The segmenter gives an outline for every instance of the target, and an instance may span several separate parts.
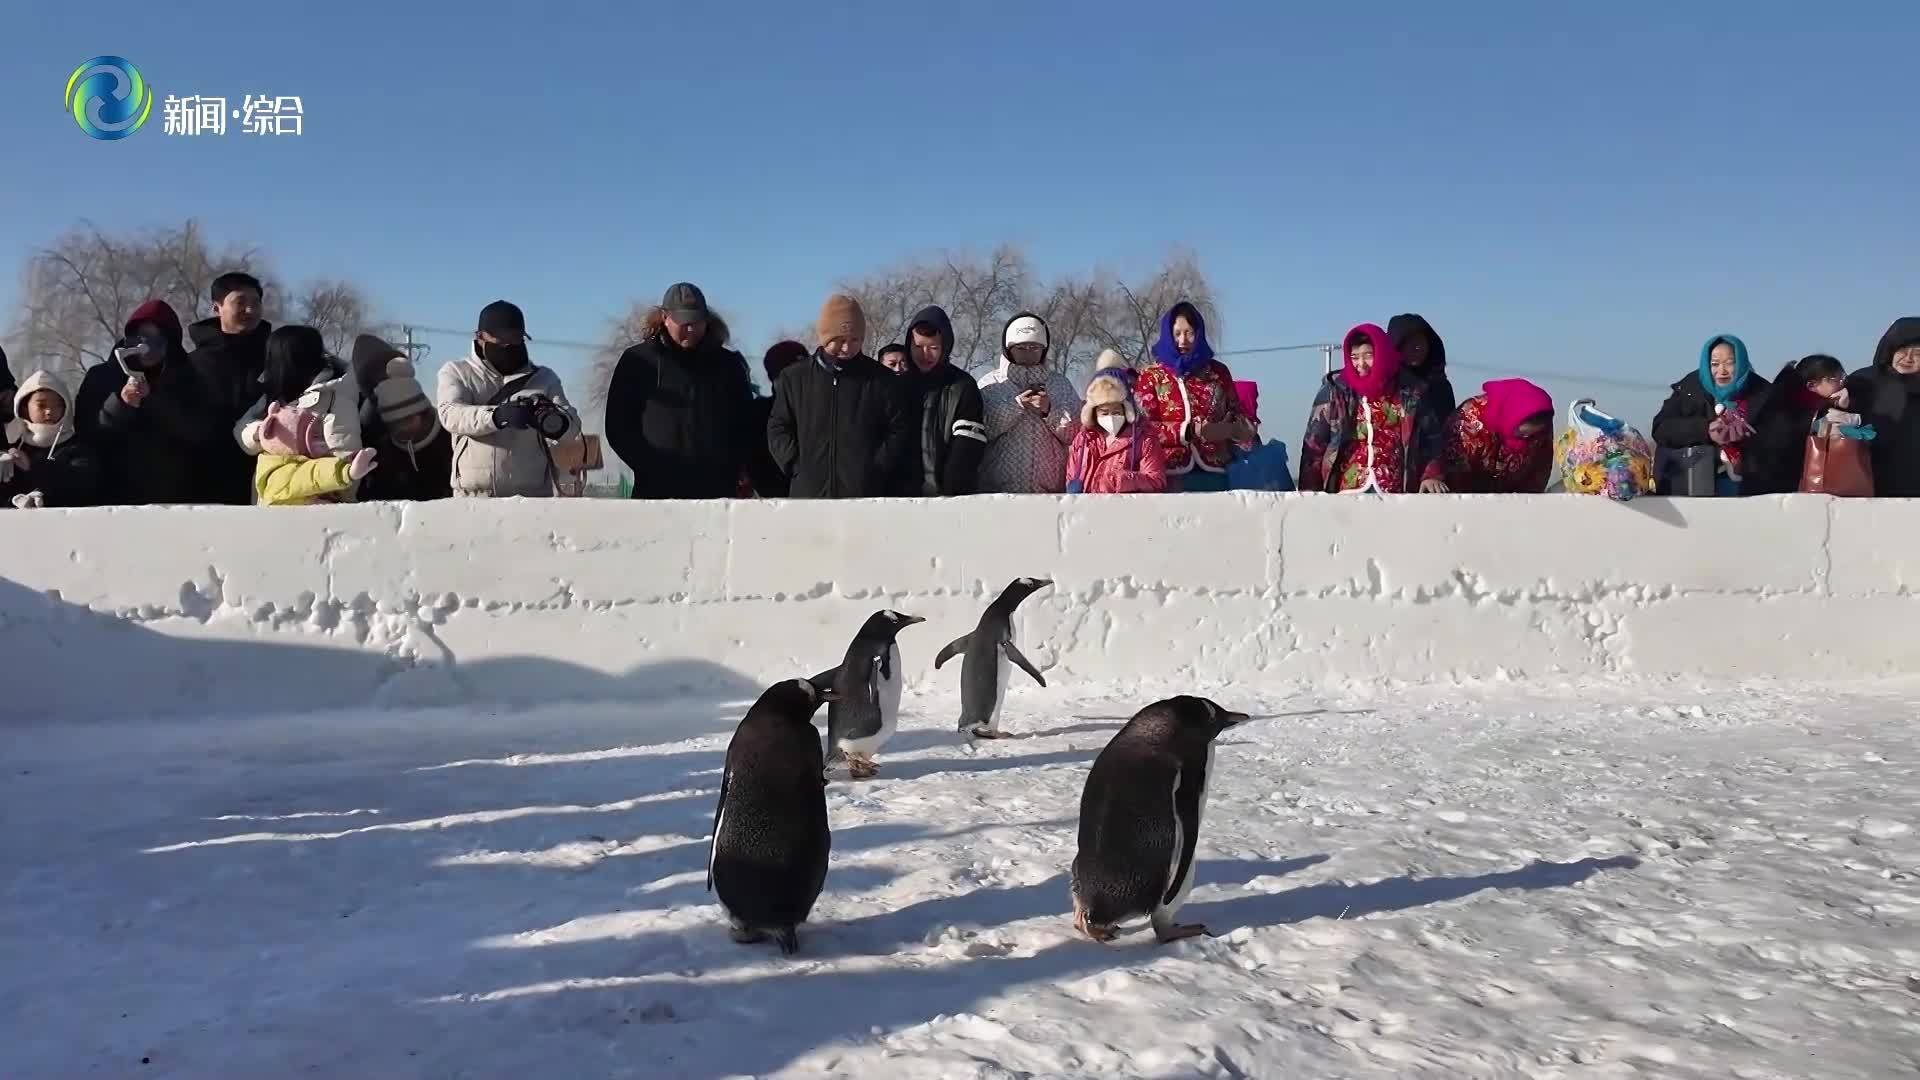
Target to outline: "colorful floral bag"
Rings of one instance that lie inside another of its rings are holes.
[[[1621,502],[1653,491],[1654,448],[1642,433],[1620,420],[1598,410],[1593,399],[1576,400],[1569,409],[1567,430],[1560,436],[1557,454],[1564,488],[1569,493],[1605,496]]]

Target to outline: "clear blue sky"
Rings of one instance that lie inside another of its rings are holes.
[[[1744,336],[1762,372],[1816,349],[1860,365],[1894,316],[1919,312],[1920,94],[1911,55],[1920,17],[1915,4],[1363,5],[1056,3],[909,3],[482,6],[342,0],[319,16],[259,3],[193,16],[155,5],[15,5],[0,50],[0,97],[9,107],[0,172],[0,260],[18,261],[83,215],[111,228],[205,220],[217,240],[264,245],[284,277],[343,276],[369,285],[384,317],[461,328],[498,295],[522,304],[537,338],[596,340],[610,315],[684,277],[701,283],[755,356],[776,326],[808,324],[833,282],[929,250],[1023,243],[1040,269],[1149,266],[1176,243],[1196,249],[1218,288],[1229,349],[1331,339],[1352,323],[1419,310],[1446,336],[1454,363],[1668,382],[1692,368],[1700,341],[1721,330]],[[100,52],[128,56],[163,94],[300,94],[307,114],[301,138],[167,137],[158,124],[116,143],[87,139],[60,108],[72,66]],[[1315,358],[1236,360],[1264,384],[1273,435],[1297,442]],[[1645,424],[1660,394],[1548,379],[1561,403],[1578,390]],[[0,275],[0,304],[10,314],[18,297],[12,275]],[[1459,367],[1462,397],[1490,374]],[[571,375],[578,355],[535,353]],[[462,346],[434,338],[436,361]]]

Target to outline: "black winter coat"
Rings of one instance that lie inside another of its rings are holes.
[[[1741,495],[1787,494],[1797,492],[1804,469],[1806,446],[1816,416],[1826,410],[1800,401],[1807,382],[1798,373],[1797,364],[1789,363],[1754,403],[1747,418],[1756,431],[1743,446]]]
[[[1871,445],[1876,497],[1920,498],[1920,374],[1902,375],[1892,370],[1892,354],[1909,345],[1920,344],[1920,316],[1897,319],[1879,342],[1872,366],[1849,377],[1848,385],[1851,409],[1874,427],[1876,436]]]
[[[617,363],[609,385],[605,424],[606,443],[633,472],[633,499],[712,499],[733,497],[762,434],[754,428],[754,395],[744,357],[708,337],[692,350],[681,348],[663,333],[627,349]]]
[[[1653,442],[1659,447],[1674,450],[1713,445],[1707,429],[1716,417],[1716,400],[1701,384],[1697,373],[1691,373],[1671,385],[1672,391],[1653,421],[1651,433]],[[1734,400],[1748,402],[1747,417],[1749,424],[1771,384],[1757,373],[1751,373]]]
[[[773,456],[765,437],[773,406],[773,396],[754,398],[751,411],[755,444],[749,463],[749,470],[753,491],[763,499],[788,498],[791,481]]]
[[[949,363],[943,363],[932,372],[923,374],[914,368],[896,378],[904,382],[918,437],[901,461],[900,474],[893,493],[907,498],[975,495],[979,487],[978,473],[986,445],[983,399],[974,377]]]
[[[767,431],[768,449],[791,480],[790,498],[863,498],[884,496],[896,482],[902,462],[914,444],[915,416],[905,394],[906,383],[863,354],[837,366],[818,350],[810,360],[790,366],[778,379]]]
[[[99,456],[85,439],[74,433],[51,448],[42,448],[23,441],[15,446],[28,458],[29,468],[16,469],[10,482],[0,486],[0,508],[11,508],[13,496],[37,491],[42,493],[46,508],[100,506],[104,477]]]
[[[104,361],[88,370],[75,397],[76,428],[98,454],[106,477],[101,502],[110,505],[190,504],[223,502],[231,484],[227,474],[207,468],[209,460],[220,460],[227,445],[237,446],[231,425],[209,410],[202,396],[202,386],[181,352],[174,355],[157,371],[147,372],[150,392],[138,408],[127,405],[118,394],[129,378],[115,360]]]
[[[376,446],[376,467],[360,483],[358,502],[389,501],[428,501],[451,498],[452,436],[441,427],[432,440],[416,451],[410,452],[385,439]]]
[[[195,347],[187,360],[200,386],[199,393],[211,423],[230,433],[220,446],[209,449],[204,466],[210,474],[203,482],[205,489],[200,501],[249,506],[253,501],[254,458],[246,453],[231,435],[233,428],[262,395],[261,379],[266,341],[273,327],[263,320],[251,333],[230,336],[221,331],[217,317],[191,323],[187,331]]]

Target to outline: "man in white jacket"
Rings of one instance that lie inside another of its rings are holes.
[[[551,457],[551,444],[578,432],[581,425],[576,410],[567,402],[559,376],[550,369],[530,362],[524,316],[516,305],[500,299],[482,309],[469,357],[444,365],[438,375],[437,410],[442,425],[453,437],[452,490],[455,497],[549,497],[556,494],[557,472]]]
[[[1023,311],[1011,318],[1003,331],[1002,360],[997,370],[979,381],[988,441],[980,471],[980,492],[1027,494],[1063,494],[1067,456],[1079,422],[1081,400],[1064,374],[1047,368],[1048,326],[1036,315]]]

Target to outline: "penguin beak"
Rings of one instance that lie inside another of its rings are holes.
[[[899,623],[903,626],[911,625],[926,622],[925,618],[916,616],[904,615]]]
[[[1220,715],[1219,720],[1222,730],[1227,729],[1257,718],[1249,714],[1230,711],[1224,711]]]

